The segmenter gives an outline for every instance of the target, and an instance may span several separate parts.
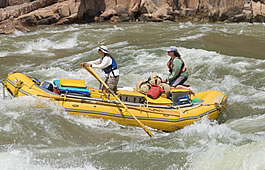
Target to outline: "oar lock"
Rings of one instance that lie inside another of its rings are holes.
[[[14,96],[17,97],[18,97],[19,88],[20,89],[21,89],[24,83],[22,82],[24,81],[18,80],[15,85]]]

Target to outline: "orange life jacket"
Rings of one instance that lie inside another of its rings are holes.
[[[179,75],[184,72],[186,71],[186,67],[184,62],[182,58],[181,57],[177,57],[175,56],[171,58],[170,59],[167,64],[169,69],[169,72],[172,73],[173,67],[173,62],[175,58],[178,58],[182,63],[182,65],[179,73],[177,74]]]

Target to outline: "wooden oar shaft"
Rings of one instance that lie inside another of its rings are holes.
[[[140,122],[138,118],[131,112],[130,112],[128,108],[119,98],[109,87],[97,74],[92,68],[93,67],[88,67],[88,68],[84,66],[82,67],[85,69],[96,78],[99,82],[103,84],[104,87],[110,91],[110,92],[117,100],[126,110],[136,121],[145,131],[150,137],[151,137],[155,136],[146,128],[142,122]]]
[[[137,122],[147,133],[150,137],[151,137],[155,136],[144,126],[144,124],[140,121],[139,120],[135,115],[131,113],[126,105],[120,100],[118,96],[114,94],[114,92],[110,89],[109,89],[111,93],[117,100],[118,102],[119,100],[119,103],[127,110],[125,111],[129,111],[128,112]]]
[[[105,86],[108,90],[109,88],[109,87],[98,75],[92,68],[93,67],[86,68],[88,67],[83,66],[84,70],[85,69],[92,75],[101,83],[104,85],[102,86]]]

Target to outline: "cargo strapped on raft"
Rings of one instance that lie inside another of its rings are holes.
[[[54,85],[54,88],[59,90],[62,93],[74,93],[83,94],[89,96],[91,95],[91,90],[89,90],[85,84],[85,81],[83,80],[79,80],[65,79],[61,79],[59,80],[55,80],[53,81]]]
[[[147,96],[153,99],[155,99],[159,98],[164,91],[165,90],[161,89],[163,88],[157,85],[154,85],[152,84],[150,89],[147,94]]]

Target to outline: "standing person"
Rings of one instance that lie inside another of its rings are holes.
[[[186,68],[185,64],[181,56],[177,50],[178,49],[174,46],[170,46],[167,51],[169,56],[171,57],[167,64],[168,68],[170,73],[166,81],[165,79],[163,82],[169,82],[169,85],[174,88],[176,88],[176,87],[184,84],[184,83],[188,78],[188,72]]]
[[[79,65],[83,66],[95,68],[102,69],[105,73],[106,79],[105,81],[110,88],[111,89],[115,91],[117,90],[117,85],[119,81],[119,71],[117,67],[117,64],[114,58],[110,53],[109,55],[108,48],[105,46],[99,46],[98,49],[98,54],[102,57],[98,59],[93,61],[82,63]],[[106,88],[104,86],[103,88],[103,92],[106,93],[108,92]]]

